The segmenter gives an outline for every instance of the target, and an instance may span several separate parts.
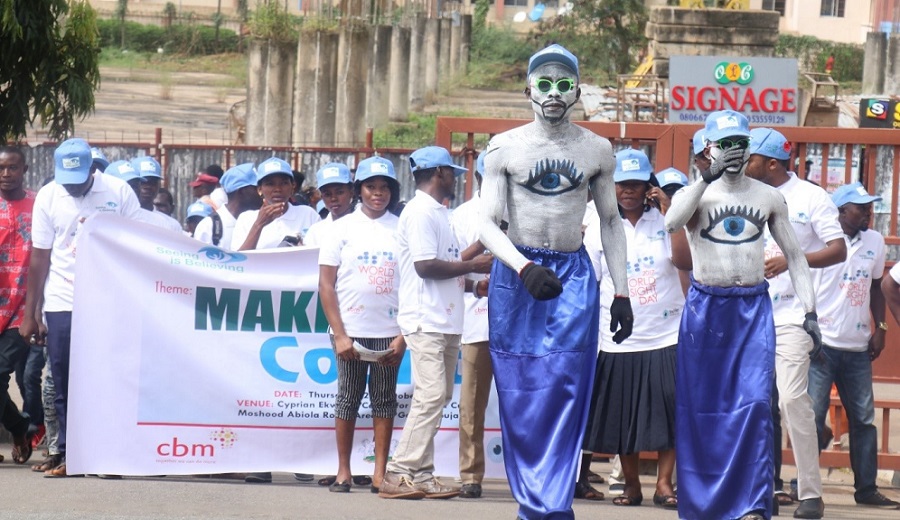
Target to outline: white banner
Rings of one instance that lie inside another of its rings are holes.
[[[337,371],[318,294],[318,249],[294,248],[242,253],[226,251],[175,233],[115,216],[99,215],[86,222],[78,249],[72,335],[67,444],[67,463],[70,473],[137,475],[273,471],[333,474],[337,468],[333,413]],[[435,472],[448,476],[458,476],[458,404],[460,369],[453,401],[445,408],[442,426],[436,438]],[[374,461],[372,421],[366,395],[357,423],[352,462],[353,474],[371,474]],[[487,477],[504,477],[495,393],[486,415]],[[399,370],[398,406],[393,445],[397,444],[413,393],[408,352]]]

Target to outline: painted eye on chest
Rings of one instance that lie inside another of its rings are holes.
[[[534,193],[541,195],[557,195],[571,191],[579,187],[583,181],[584,173],[578,173],[573,160],[557,160],[543,159],[536,163],[527,180],[524,184],[525,188]]]
[[[700,231],[700,236],[716,243],[727,244],[740,244],[754,241],[760,237],[764,229],[765,222],[760,215],[760,211],[746,206],[730,206],[714,210],[708,214],[709,225],[704,229]]]

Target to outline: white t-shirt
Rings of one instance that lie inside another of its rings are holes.
[[[489,341],[488,310],[488,297],[477,298],[470,292],[464,292],[465,313],[463,331],[461,341],[465,344]],[[480,222],[479,217],[480,197],[477,192],[470,200],[462,204],[453,211],[450,216],[454,234],[461,250],[464,250],[479,239]],[[476,282],[489,279],[489,275],[484,274],[472,273],[466,277]]]
[[[789,172],[790,179],[778,188],[788,204],[789,219],[801,248],[806,253],[818,251],[825,247],[827,242],[845,236],[838,222],[838,211],[829,194],[821,188],[798,178],[793,172]],[[794,290],[789,271],[785,272],[769,280],[769,294],[772,301],[774,322],[776,326],[793,324],[801,325],[804,319],[805,311]],[[784,255],[773,239],[766,225],[765,240],[765,259]],[[811,269],[812,282],[814,287],[818,286],[821,269]]]
[[[255,249],[268,249],[278,247],[286,236],[298,236],[304,237],[311,225],[321,220],[316,211],[308,206],[295,206],[288,203],[288,208],[285,213],[263,228]],[[231,249],[238,250],[246,239],[252,226],[256,220],[259,210],[250,210],[243,213],[238,217],[235,225],[231,242]]]
[[[322,243],[326,236],[330,231],[330,226],[334,221],[330,211],[326,218],[311,225],[303,238],[303,246],[318,246]]]
[[[41,188],[35,199],[32,217],[32,242],[34,248],[50,250],[50,267],[45,286],[43,310],[49,312],[72,311],[74,277],[77,246],[83,224],[87,218],[97,213],[112,213],[140,221],[141,208],[135,193],[127,183],[111,176],[95,173],[93,185],[85,196],[76,198],[69,195],[62,185],[52,182]]]
[[[163,213],[156,210],[148,210],[141,208],[138,220],[161,228],[183,233],[183,227],[173,218]]]
[[[227,204],[228,199],[228,195],[220,185],[211,192],[209,196],[212,201],[215,205],[215,209],[222,208]]]
[[[330,223],[328,233],[320,244],[319,265],[337,266],[336,290],[341,317],[347,334],[352,337],[373,338],[396,337],[401,331],[397,324],[398,304],[397,266],[399,253],[395,235],[399,219],[389,212],[373,221],[360,210]]]
[[[633,227],[628,219],[622,219],[626,240],[629,296],[634,316],[634,327],[631,336],[620,344],[613,342],[610,330],[610,308],[616,291],[602,249],[599,217],[592,218],[585,232],[584,245],[591,259],[600,282],[600,350],[613,353],[648,351],[667,347],[677,344],[679,327],[685,300],[678,272],[671,260],[671,239],[665,228],[664,218],[656,208],[650,208]]]
[[[219,215],[222,222],[222,236],[217,247],[225,249],[231,249],[231,241],[236,221],[235,217],[232,214],[224,205],[215,211]],[[194,238],[208,244],[213,245],[213,220],[211,216],[205,217],[198,223],[194,233]]]
[[[446,261],[459,261],[460,249],[450,225],[449,210],[426,193],[418,190],[400,215],[397,232],[397,238],[400,254],[400,286],[398,323],[404,336],[418,331],[448,334],[462,334],[463,328],[464,306],[463,302],[464,276],[444,280],[422,279],[415,270],[414,262],[435,259]]]
[[[821,281],[817,291],[817,313],[824,343],[831,347],[844,350],[860,352],[868,350],[868,342],[872,334],[870,304],[872,283],[879,283],[884,274],[885,262],[885,245],[883,236],[876,231],[867,230],[859,233],[852,241],[845,236],[847,243],[847,259],[842,263],[821,269]],[[900,274],[896,267],[891,270],[891,275]]]

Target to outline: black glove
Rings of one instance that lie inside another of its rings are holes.
[[[530,262],[520,273],[520,277],[529,293],[537,300],[549,300],[555,298],[561,294],[563,288],[560,280],[551,269]]]
[[[711,164],[709,170],[701,172],[702,179],[708,184],[718,179],[730,168],[739,169],[744,161],[745,149],[738,147],[733,147],[723,152],[720,157]]]
[[[633,314],[629,298],[622,296],[615,296],[610,308],[610,332],[614,332],[613,340],[616,344],[620,344],[631,335],[633,324]]]
[[[813,341],[813,349],[810,351],[809,356],[812,360],[818,358],[822,350],[822,335],[817,320],[817,315],[814,311],[806,314],[803,324],[803,328],[811,337]]]

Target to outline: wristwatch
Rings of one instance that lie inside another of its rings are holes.
[[[888,327],[887,322],[878,322],[877,326],[879,330],[887,331],[888,329]]]

